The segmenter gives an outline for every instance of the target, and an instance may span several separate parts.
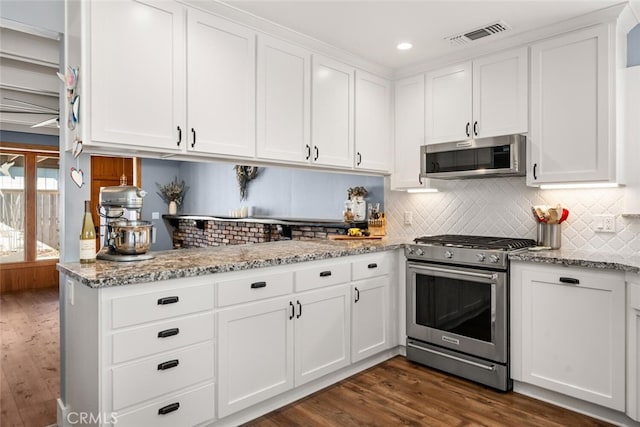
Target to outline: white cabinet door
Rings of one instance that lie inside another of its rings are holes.
[[[425,76],[421,75],[404,79],[395,82],[395,120],[394,163],[391,178],[391,189],[415,188],[423,186],[423,181],[420,177],[420,146],[425,144]]]
[[[472,127],[472,62],[468,62],[426,73],[426,140],[427,144],[443,142],[464,140],[471,137]]]
[[[514,352],[514,378],[538,386],[617,410],[623,411],[625,407],[625,284],[623,273],[575,268],[544,266],[527,266],[520,270],[516,266],[512,271],[515,275],[512,286],[517,287],[512,294],[517,299],[513,311],[520,314],[521,318],[512,323],[514,341],[520,339],[521,349]]]
[[[511,134],[524,133],[528,131],[528,49],[524,47],[477,59],[473,61],[473,122],[472,129],[474,137],[490,137]]]
[[[295,385],[299,386],[350,364],[350,286],[343,285],[296,295],[295,344]]]
[[[218,312],[218,417],[221,418],[288,390],[293,387],[293,379],[293,307],[288,296],[263,302],[253,303]]]
[[[310,93],[310,71],[311,55],[309,51],[266,35],[258,35],[257,70],[257,154],[258,158],[298,162],[308,162],[311,156],[310,129],[310,110],[311,106]]]
[[[610,133],[611,121],[610,105],[611,101],[610,85],[613,78],[610,63],[609,34],[607,25],[601,25],[546,40],[531,46],[531,127],[530,131],[527,182],[531,185],[548,183],[593,182],[615,179],[614,160],[615,140]]]
[[[627,415],[636,421],[640,421],[640,277],[634,282],[628,282],[628,311],[627,362],[627,376],[628,380],[627,385]]]
[[[184,145],[185,128],[185,73],[184,69],[185,53],[185,8],[176,2],[152,2],[126,0],[117,2],[99,1],[90,3],[91,20],[90,25],[90,106],[82,106],[81,122],[90,122],[92,142],[106,142],[153,148],[164,151],[181,150]],[[182,131],[183,139],[179,144],[179,126]]]
[[[194,9],[188,9],[187,71],[188,84],[188,149],[195,152],[212,153],[224,155],[253,157],[255,153],[255,33],[247,28]]]
[[[317,55],[313,55],[312,64],[312,150],[311,157],[313,162],[322,165],[341,167],[354,167],[354,131],[353,127],[354,117],[354,69],[342,63]]]
[[[355,139],[356,149],[355,168],[379,171],[388,171],[391,151],[390,116],[390,82],[357,69],[355,84]]]
[[[389,280],[387,276],[383,276],[359,282],[352,285],[353,291],[351,351],[351,362],[354,363],[386,349],[389,347],[388,315],[389,311],[388,301],[388,292]]]

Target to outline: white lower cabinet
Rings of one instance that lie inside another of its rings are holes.
[[[623,272],[571,267],[539,265],[530,263],[512,262],[511,283],[511,322],[512,378],[517,380],[620,411],[625,411],[625,281]]]
[[[388,348],[390,343],[389,330],[388,297],[389,280],[387,276],[383,276],[358,282],[352,285],[352,296],[353,300],[352,311],[352,322],[351,361],[355,363]]]
[[[628,307],[627,312],[628,320],[627,365],[627,415],[636,421],[640,421],[640,277],[636,277],[633,281],[628,281]],[[628,277],[632,274],[628,272]]]

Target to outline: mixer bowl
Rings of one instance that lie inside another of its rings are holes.
[[[121,254],[132,255],[143,254],[147,252],[152,241],[153,225],[150,221],[131,221],[124,220],[120,221],[115,221],[110,224],[112,229],[113,245],[116,251]]]

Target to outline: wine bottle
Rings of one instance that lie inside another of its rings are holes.
[[[80,254],[79,258],[81,263],[92,263],[96,261],[96,236],[94,224],[92,218],[90,206],[90,201],[85,201],[85,210],[80,237]]]

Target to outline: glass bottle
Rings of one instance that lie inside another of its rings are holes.
[[[92,218],[90,206],[90,201],[86,200],[85,203],[85,210],[81,232],[80,237],[80,254],[79,258],[81,263],[92,263],[96,261],[96,238],[95,227]]]

